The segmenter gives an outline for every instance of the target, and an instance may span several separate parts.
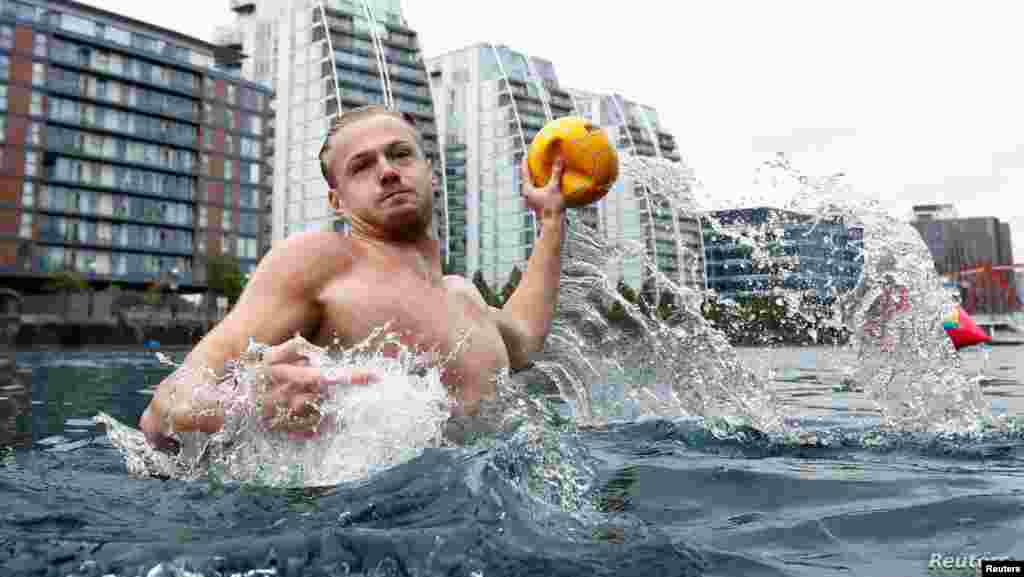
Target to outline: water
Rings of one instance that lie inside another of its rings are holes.
[[[386,389],[326,404],[339,425],[318,446],[261,431],[253,419],[253,392],[262,369],[251,359],[241,365],[244,386],[228,391],[234,400],[223,435],[184,437],[186,449],[174,460],[151,451],[133,429],[156,383],[172,369],[149,352],[31,352],[18,355],[18,367],[31,370],[31,404],[24,397],[7,427],[25,448],[0,455],[0,489],[8,506],[0,522],[0,565],[14,574],[237,575],[934,575],[973,574],[970,559],[1024,556],[1024,440],[1021,347],[954,352],[940,326],[951,301],[941,293],[921,240],[871,205],[843,202],[850,195],[832,179],[808,179],[782,161],[765,166],[774,186],[795,188],[787,207],[823,217],[838,212],[866,229],[865,275],[856,290],[842,296],[829,321],[854,328],[850,347],[734,348],[695,309],[702,296],[661,276],[653,289],[676,298],[660,319],[618,295],[605,272],[614,259],[639,258],[632,246],[605,247],[575,226],[570,232],[557,318],[536,368],[501,380],[499,400],[487,409],[491,427],[461,445],[445,441],[446,406],[436,373],[413,371],[412,355],[391,362],[365,350],[318,358],[326,367],[376,363],[390,371]],[[649,198],[698,212],[709,207],[694,197],[691,174],[665,164],[627,159],[622,168],[640,179]],[[886,285],[908,288],[910,308],[886,316]],[[808,314],[794,295],[778,290],[794,318]],[[751,228],[743,241],[757,244],[766,230]]]
[[[528,447],[514,439],[487,448],[430,450],[363,483],[347,483],[321,490],[277,490],[256,484],[140,479],[127,477],[122,456],[90,421],[99,407],[124,423],[135,423],[149,399],[148,389],[170,372],[148,351],[19,353],[18,364],[32,370],[31,448],[0,470],[0,493],[6,506],[0,521],[0,568],[59,566],[59,574],[89,574],[89,567],[122,575],[144,574],[161,561],[220,568],[224,574],[266,567],[320,569],[382,575],[817,575],[927,575],[932,555],[967,558],[973,555],[1024,557],[1019,535],[1024,528],[1024,438],[1006,433],[972,436],[879,432],[877,414],[858,410],[857,394],[828,393],[841,376],[829,366],[814,367],[831,350],[824,348],[740,349],[739,354],[757,372],[773,367],[779,380],[771,384],[787,413],[807,415],[797,424],[817,440],[710,432],[697,418],[645,419],[563,434],[567,448],[592,469],[575,512],[557,499],[530,493]],[[986,400],[1014,415],[1024,415],[1024,368],[1020,346],[965,352],[966,371],[987,376]]]

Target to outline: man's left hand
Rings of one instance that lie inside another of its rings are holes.
[[[553,218],[560,218],[564,215],[566,206],[561,189],[561,180],[564,169],[564,160],[560,157],[555,161],[550,179],[542,188],[533,187],[531,173],[527,160],[523,159],[521,167],[523,186],[522,195],[528,208],[533,210],[538,220],[545,220]]]

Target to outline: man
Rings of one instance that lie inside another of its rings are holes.
[[[203,338],[178,369],[161,383],[140,421],[140,427],[157,446],[174,445],[168,433],[188,431],[217,432],[223,425],[223,412],[218,405],[200,407],[192,392],[202,378],[210,379],[246,349],[250,338],[276,346],[267,353],[271,383],[263,408],[274,429],[309,434],[320,421],[316,403],[333,387],[373,384],[374,374],[343,374],[329,383],[317,368],[303,364],[302,346],[338,343],[346,348],[362,341],[376,328],[388,323],[407,348],[435,351],[449,358],[442,377],[456,401],[455,414],[474,416],[481,402],[495,394],[495,377],[501,369],[525,367],[531,354],[541,350],[552,321],[558,291],[565,208],[559,186],[563,161],[557,161],[549,184],[539,190],[532,187],[525,158],[522,164],[524,196],[542,229],[519,286],[502,309],[488,307],[474,285],[461,276],[442,276],[439,242],[431,230],[433,174],[411,118],[378,105],[348,112],[336,117],[320,153],[321,167],[328,184],[331,209],[351,223],[351,235],[332,232],[312,232],[290,236],[265,255],[230,314]]]

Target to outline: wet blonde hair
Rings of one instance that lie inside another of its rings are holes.
[[[382,105],[369,105],[339,113],[333,119],[318,156],[323,177],[331,189],[335,189],[336,185],[331,176],[329,169],[329,159],[332,149],[332,141],[335,135],[343,128],[360,120],[379,115],[389,116],[404,121],[412,128],[420,155],[424,157],[424,149],[422,137],[419,131],[414,117],[409,113],[395,110]]]

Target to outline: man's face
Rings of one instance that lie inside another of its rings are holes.
[[[336,190],[331,191],[330,201],[333,208],[347,216],[355,229],[378,233],[391,238],[417,238],[430,226],[432,215],[432,175],[430,163],[424,159],[423,152],[418,148],[412,127],[399,119],[386,115],[375,115],[357,121],[341,129],[334,137],[334,149],[328,168],[336,184]]]

